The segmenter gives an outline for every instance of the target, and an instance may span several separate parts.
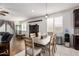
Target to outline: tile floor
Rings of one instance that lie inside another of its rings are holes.
[[[79,50],[76,50],[72,48],[68,48],[64,46],[60,45],[57,45],[57,50],[55,54],[55,56],[79,56]],[[25,50],[21,51],[21,52],[16,54],[15,56],[25,56]]]
[[[57,45],[57,52],[54,54],[57,56],[79,56],[79,50],[76,50],[72,48],[68,48],[64,46],[60,45]]]

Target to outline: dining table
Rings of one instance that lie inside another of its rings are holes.
[[[34,43],[36,43],[36,44],[45,46],[46,45],[50,42],[50,36],[47,36],[47,37],[40,39],[42,38],[35,37],[31,37],[33,39],[34,39]],[[30,37],[29,37],[23,36],[23,38],[27,40],[28,39],[30,38]]]

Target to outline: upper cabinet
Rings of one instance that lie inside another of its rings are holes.
[[[79,27],[79,9],[75,9],[74,12],[74,27]]]

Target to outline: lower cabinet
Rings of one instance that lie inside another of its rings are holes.
[[[74,39],[73,44],[74,42],[74,48],[77,50],[79,50],[79,35],[74,35]]]

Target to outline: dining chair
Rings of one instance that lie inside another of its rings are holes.
[[[54,34],[53,39],[53,44],[54,42],[53,46],[54,48],[53,47],[53,51],[55,54],[57,49],[56,44],[56,34]]]
[[[54,34],[50,36],[50,40],[49,44],[45,46],[45,51],[48,51],[49,52],[49,56],[51,56],[51,51],[53,56],[56,51],[56,39]]]
[[[32,38],[36,37],[35,33],[30,33],[30,37]]]
[[[42,49],[39,47],[34,46],[34,39],[32,38],[28,38],[26,39],[25,40],[25,55],[36,56],[41,55],[41,53]]]

